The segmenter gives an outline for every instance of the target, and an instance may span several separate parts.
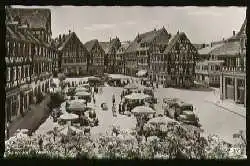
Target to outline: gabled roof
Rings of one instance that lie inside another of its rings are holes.
[[[50,25],[46,25],[51,22],[51,13],[50,9],[32,8],[33,9],[27,8],[9,8],[10,11],[14,19],[18,17],[19,17],[20,21],[21,24],[25,24],[27,21],[31,29],[32,28],[42,28],[47,29],[48,27],[50,32],[51,30],[51,29]]]
[[[211,54],[214,55],[229,55],[227,56],[234,55],[239,55],[240,53],[241,45],[240,47],[240,43],[239,41],[236,41],[232,42],[227,42],[219,47],[216,48],[211,51]]]
[[[169,53],[170,50],[171,52],[171,50],[175,45],[181,37],[185,37],[188,41],[188,39],[185,33],[183,32],[176,32],[178,33],[170,38],[172,39],[170,39],[166,49],[165,49],[164,53]],[[193,47],[196,49],[194,46]]]
[[[62,37],[61,41],[57,40],[56,39],[55,45],[57,49],[58,47],[58,50],[62,50],[68,42],[69,40],[73,35],[74,34],[76,33],[73,32],[69,34],[64,34],[64,38],[65,36],[64,41]]]
[[[86,52],[88,52],[86,48],[82,43],[78,37],[77,36],[75,32],[71,32],[68,34],[64,34],[64,41],[62,36],[61,41],[61,42],[57,39],[59,38],[57,38],[53,40],[53,44],[55,47],[56,48],[60,51],[64,49],[66,45],[70,40],[71,38],[75,37],[81,44],[83,48]]]
[[[247,22],[246,17],[241,27],[239,33],[238,31],[237,36],[242,36],[240,35],[246,34],[246,24]]]
[[[103,49],[106,55],[107,54],[108,54],[110,46],[110,42],[99,42],[100,45]]]
[[[94,40],[91,40],[87,42],[84,44],[87,50],[90,52],[97,42],[98,45],[98,40],[96,39],[92,39]]]
[[[103,49],[106,55],[107,54],[111,54],[113,49],[118,50],[120,46],[119,44],[120,42],[119,38],[116,37],[116,38],[110,40],[110,42],[99,42],[100,45]]]
[[[239,55],[241,52],[241,45],[240,40],[243,36],[244,37],[246,29],[246,18],[243,23],[239,32],[235,35],[226,40],[225,41],[223,44],[218,47],[217,47],[210,52],[213,55],[221,55],[232,56]]]
[[[144,34],[138,34],[136,38],[132,41],[126,50],[126,52],[133,52],[139,49],[140,45],[140,43],[149,43],[151,42],[158,36],[163,32],[167,32],[165,28],[163,27],[162,29],[156,30],[151,31],[143,33]]]
[[[218,47],[222,46],[224,44],[215,44],[217,45],[212,45],[212,48],[211,45],[204,48],[198,50],[198,53],[201,55],[207,55],[211,53],[211,51]]]
[[[117,51],[117,55],[118,54],[124,53],[127,48],[129,47],[130,43],[128,42],[123,42],[122,41],[121,46]]]

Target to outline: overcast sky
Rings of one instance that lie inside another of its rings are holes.
[[[239,30],[246,16],[246,7],[142,7],[138,6],[130,7],[121,7],[117,6],[111,7],[90,7],[86,6],[82,7],[66,6],[50,6],[41,8],[51,8],[52,26],[52,36],[55,37],[62,33],[68,33],[68,30],[75,31],[83,43],[89,40],[96,38],[100,41],[107,41],[111,37],[119,37],[121,41],[129,40],[133,40],[137,34],[153,30],[155,28],[161,28],[165,25],[166,30],[171,33],[176,33],[178,30],[186,33],[186,34],[192,43],[209,43],[212,41],[220,40],[224,37],[225,38],[232,36],[232,30],[240,31]],[[22,6],[13,6],[17,8]]]

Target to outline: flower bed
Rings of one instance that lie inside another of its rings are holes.
[[[164,159],[175,158],[213,159],[227,159],[232,158],[237,159],[246,158],[246,147],[241,144],[230,145],[224,142],[216,136],[202,137],[198,134],[193,134],[174,126],[175,127],[169,127],[164,136],[150,136],[146,138],[138,135],[135,132],[131,133],[120,131],[118,135],[113,135],[112,131],[100,136],[95,139],[93,137],[79,133],[72,135],[68,135],[66,136],[56,131],[52,131],[40,136],[35,135],[30,137],[22,134],[11,138],[5,142],[6,148],[5,157],[9,158],[18,157],[61,158],[98,158],[121,159],[147,159],[160,158]],[[38,143],[41,137],[43,141],[42,146]]]

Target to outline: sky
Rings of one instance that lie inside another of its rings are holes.
[[[234,30],[238,32],[246,16],[246,7],[144,7],[138,6],[122,7],[116,6],[112,7],[98,6],[97,7],[91,6],[44,6],[39,8],[47,8],[51,9],[51,14],[52,38],[56,37],[62,33],[68,33],[69,30],[74,31],[83,43],[93,39],[97,39],[100,41],[109,41],[110,37],[114,38],[117,36],[121,41],[132,40],[135,38],[138,33],[142,33],[153,30],[154,28],[158,29],[164,26],[169,33],[174,34],[178,31],[185,32],[187,36],[191,41],[193,43],[208,43],[232,36]],[[12,6],[15,7],[28,7],[26,6]],[[35,9],[39,6],[33,6]]]

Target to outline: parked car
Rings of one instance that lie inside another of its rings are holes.
[[[164,114],[169,117],[178,121],[182,122],[186,124],[190,124],[196,126],[200,126],[199,122],[199,118],[197,117],[193,111],[193,105],[188,103],[186,103],[178,99],[174,98],[164,98],[163,101],[163,106],[162,106],[164,110]]]
[[[164,112],[164,115],[171,117],[169,118],[174,118],[175,106],[177,103],[178,99],[176,98],[163,98],[163,101],[162,108]]]

